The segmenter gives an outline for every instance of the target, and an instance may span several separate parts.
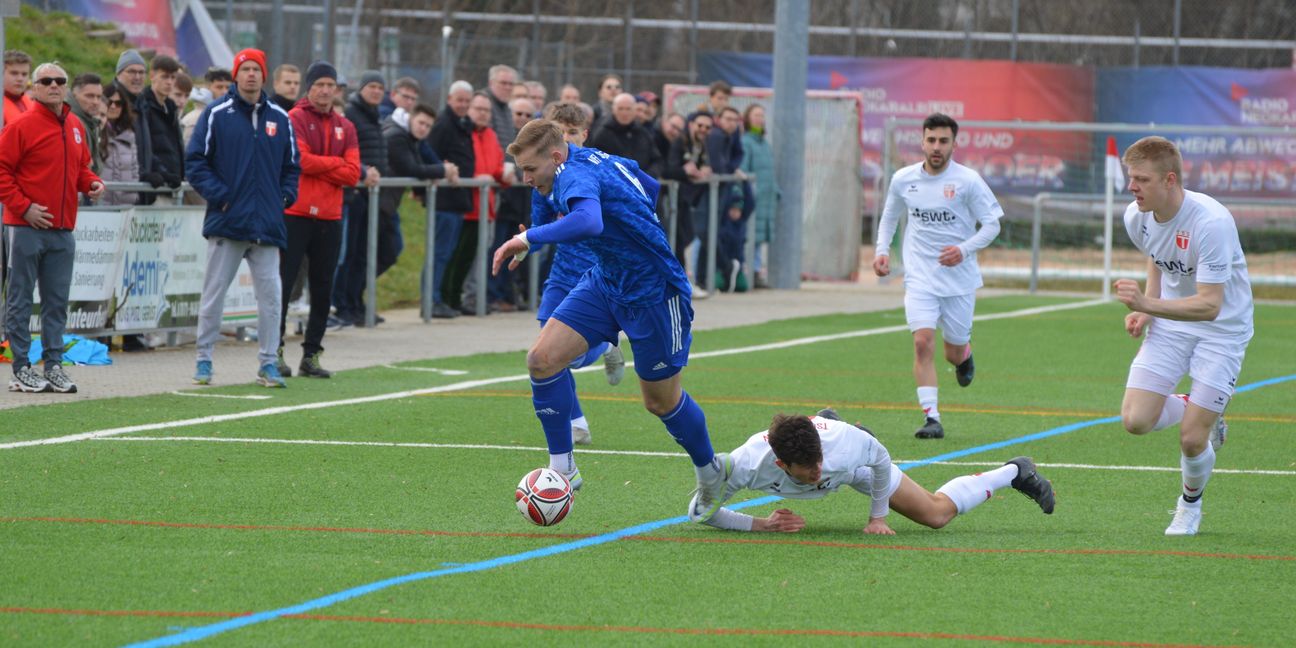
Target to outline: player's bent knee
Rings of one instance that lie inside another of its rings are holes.
[[[1155,421],[1149,420],[1134,415],[1122,414],[1122,423],[1126,431],[1132,434],[1139,435],[1147,434],[1152,431]]]
[[[559,358],[550,350],[539,347],[533,347],[527,353],[527,366],[529,374],[533,377],[540,378],[552,376],[560,371],[566,366],[566,362]]]
[[[678,399],[676,402],[666,402],[670,400],[656,395],[644,393],[643,398],[643,402],[646,409],[651,413],[659,417],[663,416],[671,412],[678,403]]]

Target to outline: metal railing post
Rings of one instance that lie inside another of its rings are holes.
[[[708,189],[709,193],[708,226],[706,245],[707,257],[706,268],[699,268],[698,271],[706,271],[705,282],[699,282],[709,292],[713,294],[716,290],[715,275],[719,201],[719,182],[712,178],[708,180],[709,185]]]
[[[368,234],[366,249],[366,288],[365,311],[365,326],[371,328],[376,325],[376,283],[377,275],[376,270],[379,220],[379,186],[368,187],[368,202],[367,206],[368,218],[367,228]]]
[[[476,272],[477,279],[476,294],[476,315],[480,317],[488,314],[487,295],[487,289],[488,271],[491,261],[488,255],[492,237],[491,233],[489,214],[489,202],[491,194],[491,188],[488,184],[479,188],[478,235],[477,250],[476,254],[478,261]]]
[[[436,237],[436,207],[437,184],[429,181],[426,191],[426,216],[425,249],[420,286],[420,295],[421,317],[424,323],[430,322],[432,318]]]
[[[745,228],[744,262],[742,265],[742,270],[749,291],[754,289],[755,274],[754,273],[754,262],[756,254],[756,244],[755,240],[756,224],[756,214],[754,208],[749,215]],[[752,191],[753,197],[755,194],[755,190],[753,187]],[[731,287],[731,291],[735,288]]]
[[[669,214],[668,233],[669,238],[668,244],[673,253],[678,255],[677,242],[677,233],[679,213],[679,206],[678,202],[680,186],[678,182],[670,181],[668,187],[668,198],[667,213]]]
[[[1037,292],[1038,284],[1040,248],[1041,242],[1042,212],[1043,204],[1049,199],[1050,193],[1045,192],[1036,195],[1034,199],[1034,209],[1031,234],[1032,246],[1029,291],[1032,295]]]

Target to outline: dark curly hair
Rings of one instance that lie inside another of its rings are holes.
[[[821,441],[818,431],[813,421],[808,416],[779,414],[774,417],[768,432],[768,441],[776,457],[786,465],[813,466],[820,464],[823,457]]]

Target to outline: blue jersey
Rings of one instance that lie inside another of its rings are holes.
[[[555,254],[545,285],[558,287],[569,293],[573,289],[587,270],[597,264],[598,258],[585,241],[574,241],[555,245]],[[555,203],[556,192],[551,192],[549,197],[540,197],[537,191],[536,200],[532,200],[532,227],[537,227],[551,221],[558,213],[565,213],[565,209],[560,211]]]
[[[637,162],[595,150],[568,145],[568,160],[557,169],[550,196],[537,195],[533,203],[533,223],[550,223],[559,215],[570,213],[573,200],[584,198],[599,200],[603,217],[602,234],[582,241],[594,255],[597,264],[589,270],[611,300],[624,306],[643,307],[661,304],[668,296],[669,286],[684,295],[690,294],[691,287],[683,270],[671,250],[655,212],[655,198],[643,184]]]

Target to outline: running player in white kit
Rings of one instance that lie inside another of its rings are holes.
[[[871,498],[871,507],[864,533],[894,535],[885,518],[891,508],[912,521],[936,529],[991,498],[995,490],[1010,486],[1034,500],[1047,515],[1054,511],[1054,497],[1051,483],[1038,474],[1031,459],[1020,456],[991,471],[955,478],[931,494],[892,464],[888,450],[866,430],[841,421],[833,409],[823,409],[815,417],[776,415],[768,430],[755,435],[729,455],[733,465],[721,503],[745,488],[793,499],[818,499],[846,485]],[[697,507],[690,502],[690,519],[727,530],[797,532],[806,526],[803,518],[790,510],[781,508],[762,518],[722,508],[705,521],[693,513]]]
[[[902,168],[893,175],[879,226],[873,268],[878,277],[890,275],[889,250],[901,215],[908,214],[903,243],[906,318],[914,340],[915,359],[913,369],[919,403],[925,414],[925,424],[914,433],[917,438],[944,438],[944,430],[937,404],[937,381],[934,363],[935,328],[942,328],[945,359],[955,366],[957,383],[965,388],[972,382],[975,368],[970,343],[976,289],[983,285],[975,253],[990,244],[998,234],[1003,210],[980,175],[951,159],[958,132],[957,121],[937,112],[924,119],[922,147],[925,162]]]
[[[1128,235],[1137,248],[1148,255],[1146,294],[1140,291],[1137,280],[1121,279],[1114,283],[1116,297],[1132,311],[1125,319],[1125,328],[1133,338],[1148,333],[1131,365],[1121,410],[1124,427],[1133,434],[1143,434],[1179,423],[1183,484],[1173,520],[1165,535],[1196,535],[1201,517],[1201,497],[1215,463],[1215,452],[1228,431],[1222,415],[1232,396],[1249,340],[1253,334],[1253,307],[1247,265],[1233,217],[1225,207],[1205,194],[1185,190],[1182,185],[1182,157],[1173,142],[1161,137],[1145,137],[1127,148],[1123,159],[1129,170],[1129,188],[1135,197],[1123,216]],[[1193,379],[1189,395],[1171,394],[1185,373]]]

